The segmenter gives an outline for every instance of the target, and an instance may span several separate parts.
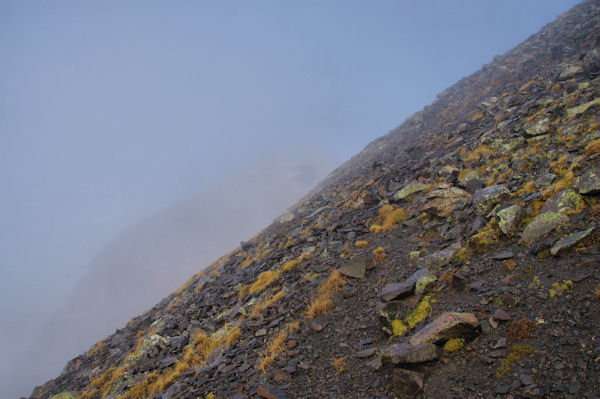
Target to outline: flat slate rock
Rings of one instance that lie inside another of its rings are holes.
[[[361,254],[360,256],[356,256],[350,259],[347,264],[339,268],[338,271],[342,274],[349,277],[361,279],[365,277],[366,270],[367,268],[367,264],[370,260],[370,258]]]
[[[472,202],[477,215],[483,216],[489,212],[493,207],[495,205],[510,198],[510,192],[504,185],[494,185],[476,191],[473,195]]]
[[[436,343],[446,340],[460,337],[464,335],[472,333],[479,325],[479,321],[476,316],[472,313],[446,312],[439,316],[430,323],[419,330],[410,339],[410,343],[414,345],[431,342]]]
[[[406,343],[399,343],[397,344],[393,344],[382,349],[381,352],[383,362],[395,364],[413,364],[426,362],[438,359],[439,357],[439,348],[435,345],[431,343],[426,343],[413,345]]]
[[[587,237],[590,234],[594,231],[595,227],[590,227],[588,229],[574,233],[562,239],[555,243],[552,247],[550,251],[552,255],[556,256],[560,251],[567,249],[577,244]]]
[[[382,289],[379,295],[383,301],[388,302],[394,300],[404,298],[413,294],[415,285],[415,281],[404,281],[404,282],[392,284],[387,286]]]
[[[569,219],[566,215],[556,212],[544,212],[537,216],[529,222],[522,234],[522,239],[526,244],[530,245],[538,239],[549,233],[561,225],[568,223]]]

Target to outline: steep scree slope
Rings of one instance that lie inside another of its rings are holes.
[[[269,227],[192,278],[183,287],[69,363],[59,377],[34,390],[31,397],[130,398],[389,398],[393,397],[454,398],[518,397],[533,398],[596,398],[600,384],[599,300],[600,180],[600,2],[585,1],[521,44],[439,95],[438,100],[410,118],[331,174],[322,184]]]

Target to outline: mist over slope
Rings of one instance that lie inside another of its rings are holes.
[[[580,3],[530,38],[440,94],[438,99],[334,171],[320,186],[246,243],[193,276],[169,296],[66,364],[63,374],[32,391],[34,399],[73,397],[81,399],[122,398],[205,399],[370,398],[595,398],[600,374],[598,339],[600,288],[600,40],[600,3],[590,0]]]
[[[131,226],[112,239],[90,264],[87,276],[80,281],[63,305],[41,329],[31,348],[15,356],[4,376],[8,377],[2,384],[4,393],[24,394],[35,381],[40,382],[59,372],[72,353],[82,353],[95,342],[121,326],[135,314],[143,312],[179,286],[191,275],[206,267],[223,253],[228,252],[238,246],[241,240],[247,240],[284,211],[325,177],[338,164],[335,160],[311,147],[301,145],[293,149],[284,149],[249,164],[237,173],[214,183],[194,195],[158,212]],[[7,392],[6,387],[17,388]]]

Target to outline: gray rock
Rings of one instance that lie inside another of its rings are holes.
[[[552,255],[556,256],[559,252],[564,250],[570,248],[580,242],[584,239],[591,233],[594,231],[595,227],[590,227],[588,229],[574,233],[562,239],[555,243],[552,247],[550,251]]]
[[[349,260],[347,264],[338,269],[340,273],[346,276],[361,279],[365,277],[366,270],[368,265],[372,261],[370,257],[364,255],[360,255],[354,257]]]
[[[414,292],[415,282],[413,281],[404,281],[406,282],[397,283],[389,285],[383,288],[380,293],[381,300],[388,302],[393,300],[400,299],[406,297],[410,295]]]
[[[451,186],[447,184],[440,184],[427,194],[428,201],[424,205],[421,210],[432,213],[440,217],[449,217],[455,209],[459,209],[465,206],[467,202],[471,197],[471,194],[459,188]]]
[[[393,200],[398,201],[402,200],[412,195],[425,190],[428,188],[428,185],[417,181],[412,181],[406,185],[399,191],[393,196]]]
[[[382,361],[385,363],[400,364],[410,364],[421,363],[439,359],[439,348],[435,345],[431,343],[426,343],[414,345],[403,343],[398,343],[386,347],[381,350]]]
[[[533,124],[528,126],[524,129],[526,136],[537,136],[550,133],[552,131],[552,127],[549,118],[545,118]]]
[[[432,274],[431,274],[427,268],[422,268],[418,270],[411,276],[405,281],[408,283],[413,283],[415,287],[415,294],[420,295],[424,293],[431,285],[435,283],[436,277]]]
[[[442,267],[446,265],[451,261],[454,256],[461,248],[459,244],[456,243],[442,250],[433,253],[418,260],[416,265],[421,268],[438,268]]]
[[[520,206],[515,204],[501,210],[497,212],[498,219],[498,223],[499,227],[504,234],[508,236],[511,236],[515,234],[517,230],[523,215],[523,210]]]
[[[473,195],[472,201],[477,215],[482,216],[486,215],[493,207],[493,206],[510,198],[510,192],[504,185],[494,185],[476,191]]]
[[[410,339],[410,344],[415,345],[429,342],[434,343],[440,342],[470,334],[479,326],[479,321],[476,316],[472,313],[446,312],[441,315],[415,333]]]
[[[587,171],[582,175],[578,179],[577,184],[577,188],[580,194],[587,195],[596,195],[600,194],[600,168],[595,168]]]
[[[529,222],[522,234],[522,240],[529,245],[558,227],[567,223],[568,223],[569,219],[566,215],[556,212],[544,212]]]
[[[423,388],[424,384],[424,374],[418,372],[397,368],[396,367],[393,371],[392,383],[395,391],[400,394],[412,396],[417,394],[421,392]]]
[[[580,195],[574,190],[570,189],[565,189],[551,197],[547,200],[542,208],[541,212],[558,212],[563,213],[570,210],[574,210],[578,207],[582,200]]]

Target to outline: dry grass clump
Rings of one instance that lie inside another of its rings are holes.
[[[263,373],[267,371],[271,366],[279,354],[281,354],[285,349],[285,343],[288,336],[299,328],[299,321],[297,321],[292,323],[288,323],[275,337],[269,344],[266,349],[262,352],[257,368]]]
[[[600,153],[600,138],[599,138],[592,141],[586,145],[585,150],[586,154],[589,155]]]
[[[489,155],[493,153],[493,150],[488,146],[484,144],[482,144],[477,148],[469,153],[464,157],[464,161],[478,161],[482,159],[484,157]]]
[[[360,240],[355,242],[355,246],[359,249],[364,249],[368,247],[369,241],[367,240]]]
[[[250,317],[255,317],[262,313],[262,311],[274,303],[280,300],[285,297],[286,293],[286,289],[281,289],[276,293],[268,298],[258,301],[254,306],[250,313]]]
[[[382,264],[386,262],[387,260],[387,256],[383,247],[378,247],[373,251],[374,257],[374,263],[377,264]]]
[[[332,360],[332,365],[335,369],[336,370],[336,374],[339,374],[347,370],[346,358],[344,357],[339,357],[341,358],[336,358]]]
[[[144,380],[139,384],[132,386],[126,394],[121,398],[130,399],[141,399],[150,397],[155,393],[159,393],[164,391],[174,383],[183,374],[188,371],[194,366],[205,366],[207,357],[220,345],[231,345],[239,340],[240,334],[240,327],[236,325],[232,327],[227,327],[214,333],[209,335],[204,332],[199,332],[192,338],[192,342],[186,347],[183,357],[176,362],[175,366],[170,368],[163,374],[159,374],[155,372],[148,374]]]
[[[519,341],[529,337],[535,331],[536,327],[536,323],[529,319],[525,318],[521,318],[520,320],[514,322],[509,326],[507,334],[508,338],[514,341]]]
[[[278,279],[281,273],[281,270],[275,269],[276,270],[271,270],[261,273],[258,278],[249,288],[249,293],[251,294],[262,290],[273,282]]]
[[[384,205],[380,210],[374,222],[370,227],[370,231],[376,234],[382,233],[391,230],[398,225],[403,222],[406,218],[405,211],[401,208],[397,208],[391,205]]]
[[[345,279],[340,274],[337,270],[334,270],[325,282],[322,283],[318,289],[317,296],[312,302],[307,312],[307,316],[310,318],[314,318],[316,316],[328,313],[335,307],[331,298],[332,298],[333,294],[340,290],[346,283]]]

